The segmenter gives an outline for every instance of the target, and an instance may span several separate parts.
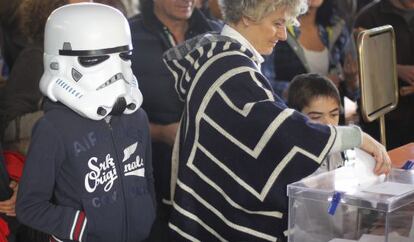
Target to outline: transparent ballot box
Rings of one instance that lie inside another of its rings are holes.
[[[409,171],[397,169],[392,170],[387,176],[383,175],[379,176],[362,174],[356,167],[343,167],[338,169],[305,178],[300,181],[288,185],[289,209],[289,219],[288,242],[295,242],[414,242],[414,227],[413,223],[414,207],[414,171]]]

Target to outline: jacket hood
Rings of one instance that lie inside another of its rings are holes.
[[[243,52],[250,58],[254,57],[252,53],[244,47],[237,41],[229,37],[216,34],[206,34],[204,35],[200,35],[189,40],[175,47],[170,49],[163,54],[163,59],[167,67],[171,72],[174,77],[176,90],[181,101],[185,101],[188,92],[197,73],[204,71],[209,65],[204,66],[215,55],[222,52],[227,52],[234,51]]]

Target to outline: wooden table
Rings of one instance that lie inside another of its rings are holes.
[[[410,160],[414,162],[414,143],[410,143],[405,145],[394,149],[389,151],[388,152],[389,155],[393,164],[393,167],[397,168],[401,168],[408,160]]]

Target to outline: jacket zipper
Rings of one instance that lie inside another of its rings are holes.
[[[121,241],[128,241],[128,236],[127,232],[128,230],[127,214],[127,210],[126,199],[123,181],[123,170],[119,162],[120,161],[116,145],[113,129],[110,123],[112,121],[112,117],[111,120],[108,122],[105,121],[109,129],[111,134],[112,142],[114,148],[116,160],[115,164],[116,164],[117,173],[118,173],[121,185],[123,199],[124,201],[124,222],[125,226],[123,228],[123,233],[121,239]]]

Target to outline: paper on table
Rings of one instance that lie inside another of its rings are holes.
[[[414,185],[391,182],[385,182],[364,188],[363,191],[368,192],[380,194],[384,194],[398,196],[404,194],[408,192],[414,191]]]

